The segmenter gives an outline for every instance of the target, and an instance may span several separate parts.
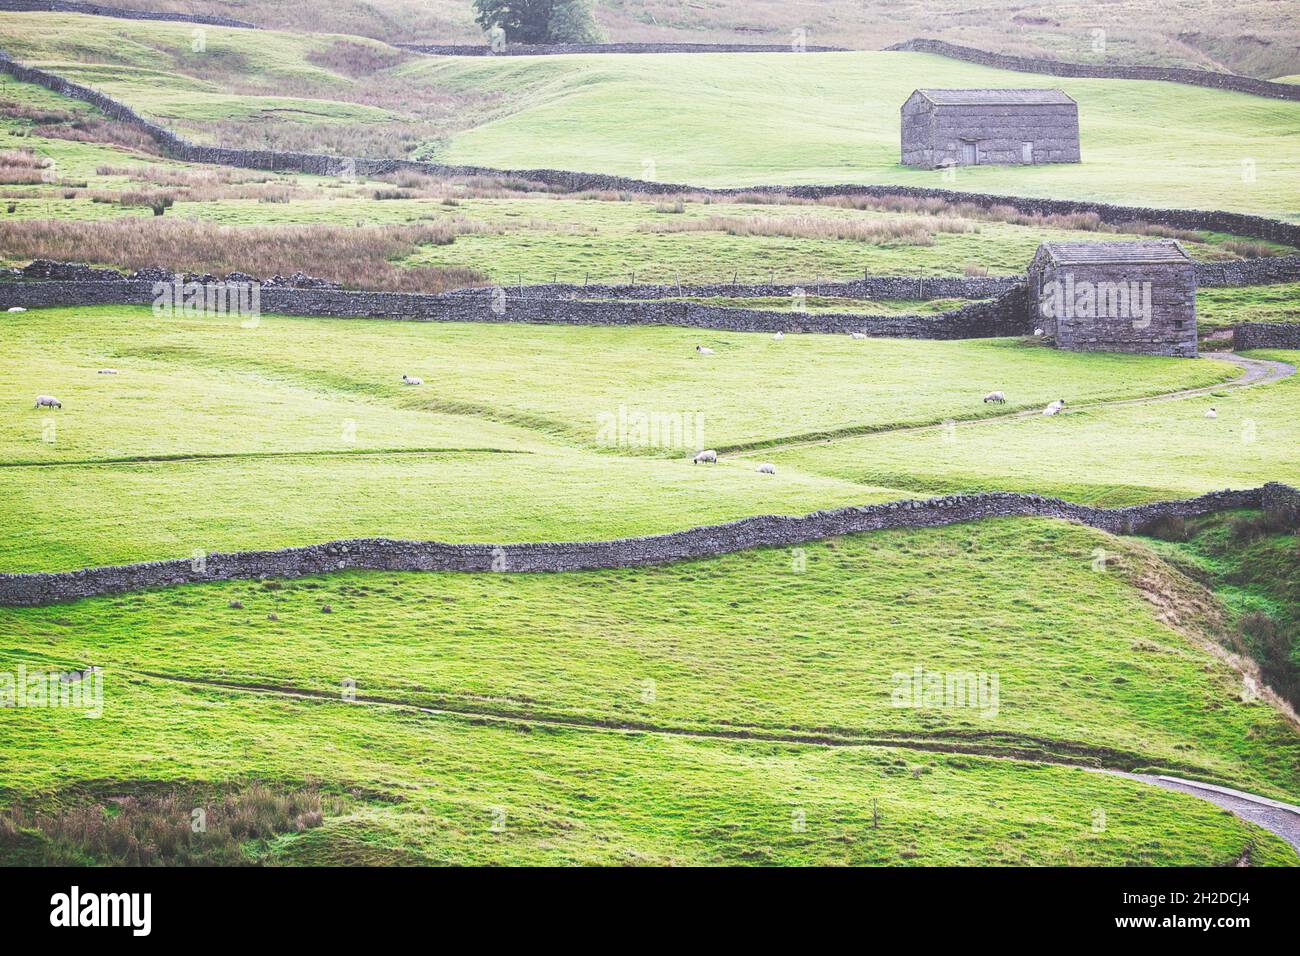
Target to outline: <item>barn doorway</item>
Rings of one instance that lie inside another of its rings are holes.
[[[977,143],[973,141],[963,141],[960,143],[961,157],[961,163],[964,165],[978,165]]]
[[[1032,142],[1024,142],[1022,145],[1022,162],[1026,164],[1031,164],[1034,162],[1033,153],[1033,146]]]

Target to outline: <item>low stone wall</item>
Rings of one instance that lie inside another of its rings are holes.
[[[825,185],[710,188],[642,180],[626,177],[550,169],[511,170],[466,166],[453,166],[399,159],[375,159],[271,150],[259,150],[196,144],[142,117],[126,105],[93,89],[42,70],[25,67],[0,50],[0,69],[21,81],[35,83],[63,95],[89,102],[107,115],[143,129],[177,160],[321,175],[371,177],[409,170],[442,177],[471,176],[514,179],[561,191],[611,190],[657,195],[691,192],[725,197],[755,193],[811,198],[846,196],[937,198],[955,202],[970,202],[984,207],[1007,206],[1028,214],[1095,212],[1103,222],[1114,224],[1139,221],[1186,229],[1205,229],[1278,242],[1300,248],[1300,225],[1248,214],[1219,211],[1150,208],[1081,201],[972,193],[937,188],[865,185]]]
[[[585,300],[492,295],[490,290],[471,290],[477,294],[442,295],[263,286],[260,290],[261,312],[310,317],[363,318],[415,321],[502,322],[586,325],[669,325],[739,332],[863,333],[871,336],[944,339],[1014,336],[1029,332],[1024,290],[1020,286],[992,301],[973,302],[959,309],[933,315],[870,316],[847,313],[817,314],[787,311],[731,308],[665,300]],[[155,283],[141,280],[93,281],[0,282],[0,311],[13,307],[33,308],[84,305],[151,305],[155,299]]]
[[[47,12],[70,13],[138,20],[175,21],[234,28],[257,29],[253,23],[220,16],[135,10],[90,3],[71,2],[67,0],[0,0],[0,12]]]
[[[1219,287],[1273,284],[1300,281],[1300,255],[1290,255],[1214,263],[1196,263],[1197,286],[1208,287]]]
[[[1095,508],[1030,494],[986,493],[904,501],[818,512],[803,517],[763,516],[667,534],[605,541],[490,545],[364,538],[282,550],[209,554],[200,565],[191,560],[162,561],[52,573],[0,574],[0,606],[38,606],[95,596],[192,583],[267,577],[288,578],[345,570],[503,572],[536,573],[634,567],[711,557],[758,547],[790,547],[840,535],[899,528],[937,527],[960,522],[1006,517],[1038,517],[1071,520],[1123,535],[1165,518],[1192,516],[1233,509],[1262,507],[1266,498],[1276,503],[1290,501],[1295,489],[1271,485],[1251,490],[1217,492],[1190,499],[1114,509]]]
[[[1006,70],[1056,76],[1167,81],[1234,91],[1281,99],[1300,100],[1300,86],[1257,79],[1240,75],[1185,68],[1128,66],[1104,64],[1085,64],[1000,54],[932,39],[917,38],[886,48],[891,51],[929,53]]]
[[[972,277],[948,276],[867,276],[862,279],[759,283],[723,283],[703,285],[623,284],[587,284],[553,283],[507,287],[511,293],[521,296],[647,300],[680,297],[706,298],[717,297],[740,298],[792,298],[798,294],[844,298],[927,300],[943,298],[983,299],[999,296],[1024,283],[1025,275]],[[449,294],[462,295],[483,294],[483,289],[464,289]]]
[[[1300,349],[1300,323],[1257,323],[1251,322],[1237,325],[1233,330],[1233,351],[1274,348],[1281,349]]]
[[[1281,517],[1293,526],[1300,524],[1300,490],[1283,484],[1272,483],[1264,487],[1262,497],[1262,508],[1266,513]]]
[[[542,55],[600,54],[722,53],[761,53],[846,52],[847,48],[809,45],[796,49],[792,44],[653,42],[616,42],[606,43],[510,44],[496,51],[489,44],[443,44],[397,43],[393,46],[424,54],[446,56],[519,56]]]

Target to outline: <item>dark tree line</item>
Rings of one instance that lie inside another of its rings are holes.
[[[487,32],[498,26],[504,31],[504,40],[509,43],[535,44],[597,42],[601,38],[594,19],[591,0],[474,0],[477,23]]]

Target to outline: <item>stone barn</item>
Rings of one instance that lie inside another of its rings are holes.
[[[901,138],[903,164],[928,168],[959,165],[1064,163],[1081,161],[1077,103],[1060,89],[916,89],[901,107]]]
[[[1177,241],[1169,240],[1065,243],[1042,243],[1028,269],[1029,300],[1033,321],[1046,340],[1063,349],[1079,351],[1108,351],[1189,357],[1198,355],[1195,265]]]

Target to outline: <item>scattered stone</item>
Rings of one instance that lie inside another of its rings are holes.
[[[322,607],[322,613],[333,613],[332,605],[327,604]]]
[[[243,609],[244,607],[243,602],[236,600],[230,601],[228,606],[232,609]]]

